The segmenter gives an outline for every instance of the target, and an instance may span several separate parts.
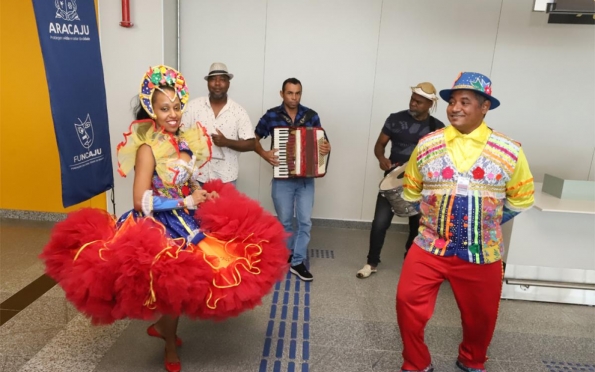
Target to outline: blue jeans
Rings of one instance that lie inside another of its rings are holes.
[[[290,266],[295,266],[300,264],[306,259],[308,246],[310,239],[310,233],[312,224],[311,217],[314,201],[314,195],[315,187],[314,178],[295,178],[293,179],[273,179],[272,184],[272,198],[277,215],[279,220],[284,227],[285,231],[291,234],[287,241],[287,245],[293,256]],[[294,230],[293,223],[294,212],[297,219],[297,231]]]

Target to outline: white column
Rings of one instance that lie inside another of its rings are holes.
[[[154,0],[130,1],[130,12],[133,28],[124,28],[119,25],[122,16],[121,1],[100,0],[99,5],[99,25],[102,57],[105,79],[111,145],[114,170],[115,186],[116,214],[120,215],[133,207],[132,190],[134,174],[130,173],[126,179],[117,174],[116,146],[123,140],[123,134],[134,119],[133,109],[138,101],[138,93],[142,76],[150,66],[165,63],[177,68],[177,0]],[[109,191],[108,193],[108,210],[113,213]]]

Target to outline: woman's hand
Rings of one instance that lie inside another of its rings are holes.
[[[197,189],[199,190],[195,190],[191,195],[195,206],[196,205],[197,206],[202,203],[208,199],[207,195],[207,191],[206,191],[202,189]]]
[[[212,193],[207,193],[206,196],[206,200],[213,200],[219,198],[219,194],[215,191],[210,192]]]

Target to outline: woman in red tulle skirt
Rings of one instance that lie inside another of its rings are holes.
[[[180,119],[189,95],[183,76],[168,66],[154,66],[145,74],[141,83],[140,101],[137,116],[117,148],[120,175],[125,176],[134,169],[133,209],[116,219],[103,210],[85,209],[69,214],[66,220],[55,226],[50,241],[41,255],[46,265],[46,271],[64,290],[68,299],[95,324],[107,324],[126,318],[146,320],[160,318],[146,330],[150,336],[163,338],[166,343],[165,367],[169,371],[181,371],[181,366],[176,349],[183,342],[176,336],[179,316],[186,315],[192,318],[223,320],[259,305],[262,298],[286,272],[288,253],[283,226],[256,202],[237,191],[233,185],[215,181],[201,187],[197,180],[200,169],[210,158],[210,139],[198,122],[196,126],[180,132]]]

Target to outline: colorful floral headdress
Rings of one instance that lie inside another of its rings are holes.
[[[468,72],[461,72],[455,81],[452,88],[443,90],[440,91],[440,95],[445,101],[449,102],[452,92],[455,90],[472,90],[481,94],[491,102],[490,110],[494,109],[500,105],[500,101],[493,97],[492,96],[492,82],[488,77],[480,73]]]
[[[152,98],[155,90],[161,90],[159,86],[169,86],[175,89],[176,96],[179,97],[181,104],[181,110],[183,111],[189,99],[188,87],[182,74],[169,66],[161,65],[156,66],[150,67],[143,77],[141,84],[139,96],[143,107],[151,117],[155,118],[156,116],[152,104]]]

